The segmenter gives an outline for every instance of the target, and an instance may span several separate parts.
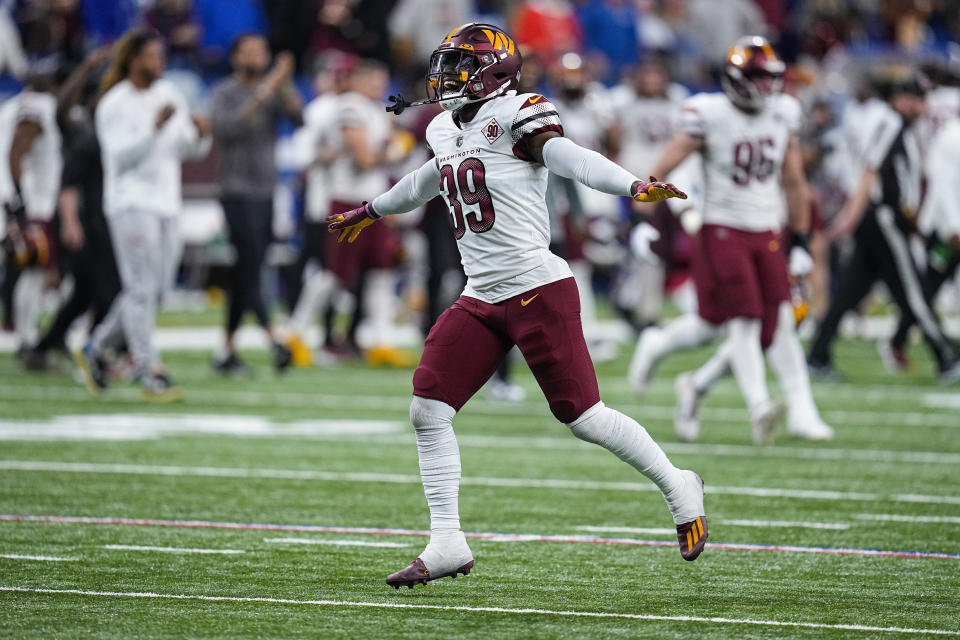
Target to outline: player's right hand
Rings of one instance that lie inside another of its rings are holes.
[[[341,231],[336,241],[341,242],[346,239],[348,243],[353,243],[359,235],[362,230],[380,218],[373,210],[369,202],[363,202],[360,207],[341,214],[333,214],[326,217],[324,221],[327,225],[329,232]]]
[[[672,198],[687,199],[687,195],[673,184],[657,181],[656,177],[650,176],[649,182],[639,181],[635,182],[632,186],[631,192],[632,196],[636,201],[645,202],[657,202]]]
[[[166,123],[173,116],[176,111],[176,107],[172,104],[168,103],[159,110],[156,115],[155,124],[157,130],[161,129]]]

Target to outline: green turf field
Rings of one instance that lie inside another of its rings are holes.
[[[0,360],[0,637],[470,638],[861,638],[960,635],[960,389],[937,387],[918,346],[914,374],[898,377],[884,373],[871,343],[839,344],[837,363],[851,377],[848,384],[816,384],[815,393],[826,418],[838,431],[837,441],[820,446],[780,437],[775,448],[752,448],[741,398],[729,381],[708,398],[701,442],[682,446],[672,435],[673,376],[703,360],[706,350],[669,359],[648,398],[632,397],[623,378],[627,358],[599,367],[601,393],[607,404],[631,414],[644,424],[677,464],[698,470],[706,481],[711,544],[697,562],[685,563],[673,544],[669,513],[650,483],[605,451],[579,442],[551,417],[529,374],[519,365],[516,379],[530,391],[525,404],[499,405],[475,397],[455,420],[463,457],[461,513],[465,531],[485,534],[470,541],[477,563],[471,576],[394,592],[382,580],[418,555],[428,521],[407,414],[411,372],[346,367],[272,375],[263,354],[250,354],[259,375],[250,380],[219,380],[209,372],[207,353],[167,354],[171,371],[187,390],[186,402],[175,406],[143,406],[135,387],[118,387],[102,400],[90,398],[68,375],[38,376],[23,373],[6,354]],[[923,551],[924,558],[867,551]]]

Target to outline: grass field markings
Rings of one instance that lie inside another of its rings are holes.
[[[960,525],[960,517],[948,516],[921,516],[901,514],[857,514],[856,519],[861,520],[888,522],[918,523],[929,524],[956,524]]]
[[[675,528],[653,528],[639,527],[582,525],[575,527],[575,530],[593,533],[623,533],[643,535],[665,535],[673,537],[677,533]]]
[[[307,533],[328,533],[350,535],[429,536],[430,532],[426,530],[390,528],[254,523],[127,518],[117,517],[63,516],[19,514],[0,514],[0,522],[15,522],[163,527],[248,531],[277,531]],[[711,542],[708,547],[713,550],[812,554],[838,556],[878,557],[960,560],[960,554],[930,551],[787,545],[752,543]],[[628,538],[616,538],[579,535],[488,532],[464,532],[467,538],[492,542],[533,542],[579,544],[594,544],[674,548],[677,544],[676,539],[671,541]]]
[[[201,477],[261,479],[303,480],[354,483],[421,484],[420,475],[362,472],[337,472],[310,470],[164,465],[153,465],[22,460],[0,460],[0,471],[32,471],[41,472],[168,476],[173,477]],[[919,494],[886,494],[867,492],[708,485],[707,492],[714,495],[729,495],[753,497],[833,501],[859,501],[898,502],[932,504],[960,504],[960,496],[942,496]],[[477,476],[462,478],[461,485],[508,488],[605,491],[660,492],[656,486],[647,482],[621,482],[563,479],[488,477]]]
[[[299,420],[288,422],[277,422],[267,417],[247,414],[212,414],[180,413],[144,414],[130,413],[85,414],[60,415],[45,419],[27,420],[12,420],[0,418],[0,440],[35,441],[60,440],[114,440],[121,441],[158,439],[163,436],[209,435],[244,437],[375,436],[400,433],[409,430],[407,423],[398,421],[343,419]]]
[[[78,558],[37,555],[9,554],[0,554],[0,558],[4,559],[36,561],[59,562],[67,562],[76,561]]]
[[[406,412],[409,406],[409,395],[396,396],[370,395],[340,395],[282,391],[238,391],[189,389],[187,393],[187,401],[197,401],[231,406],[334,409],[339,408],[354,410],[358,407],[366,409],[392,410]],[[822,412],[826,421],[840,425],[872,427],[878,426],[943,427],[960,428],[960,421],[953,412],[946,413],[886,410],[872,411],[827,409]],[[117,400],[142,406],[142,396],[133,388],[111,390],[105,400],[91,398],[85,390],[72,386],[56,386],[32,387],[24,385],[1,385],[0,396],[16,400],[58,400],[73,399],[100,405]],[[470,401],[465,410],[474,415],[537,417],[550,417],[546,401],[541,398],[521,403],[499,404],[477,398]],[[614,402],[616,409],[642,419],[672,419],[674,412],[673,404],[624,403]],[[746,409],[717,407],[704,409],[702,414],[705,421],[748,424]]]
[[[309,600],[247,596],[217,596],[193,594],[167,594],[151,592],[118,592],[75,589],[55,589],[14,586],[0,586],[1,592],[28,593],[46,595],[70,595],[111,598],[128,598],[272,604],[330,607],[399,609],[441,611],[453,611],[471,613],[491,613],[523,616],[527,615],[542,616],[593,618],[664,622],[686,622],[725,625],[741,625],[850,631],[869,633],[923,634],[930,635],[960,636],[960,630],[870,626],[869,625],[757,619],[695,616],[673,616],[667,615],[526,608],[417,604],[402,602],[375,602],[332,600]]]
[[[404,543],[386,542],[377,542],[354,540],[334,539],[336,540],[295,538],[285,537],[283,538],[264,538],[263,541],[269,543],[292,544],[317,545],[349,546],[362,547],[397,548],[406,548],[412,546]]]
[[[108,544],[101,547],[108,550],[142,551],[181,554],[200,554],[223,555],[235,555],[244,554],[245,550],[231,549],[186,548],[154,546],[131,545],[117,544]]]
[[[799,528],[843,531],[851,529],[851,525],[846,523],[797,521],[763,520],[733,519],[712,519],[711,523],[729,526],[742,527],[769,528]],[[597,532],[624,533],[636,533],[659,532],[675,534],[675,529],[650,529],[615,526],[610,527],[604,526],[577,526],[577,530]]]

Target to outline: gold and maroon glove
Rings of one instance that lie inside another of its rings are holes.
[[[638,181],[633,184],[631,190],[633,198],[637,201],[644,202],[657,202],[672,198],[687,199],[687,195],[673,184],[669,183],[659,182],[655,177],[651,176],[649,182]]]
[[[360,207],[341,214],[334,214],[326,217],[324,221],[327,225],[329,232],[341,231],[336,241],[341,242],[346,239],[348,243],[353,243],[363,229],[382,217],[376,213],[368,202],[364,201]]]

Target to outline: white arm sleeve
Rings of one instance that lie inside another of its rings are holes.
[[[383,216],[408,212],[425,203],[440,193],[440,175],[435,159],[431,158],[418,169],[405,175],[398,183],[385,193],[375,198],[371,203],[376,214]]]
[[[542,149],[543,163],[554,174],[576,180],[589,187],[609,194],[621,196],[631,196],[631,186],[638,179],[620,166],[598,153],[580,146],[566,137],[555,137],[546,141]]]

